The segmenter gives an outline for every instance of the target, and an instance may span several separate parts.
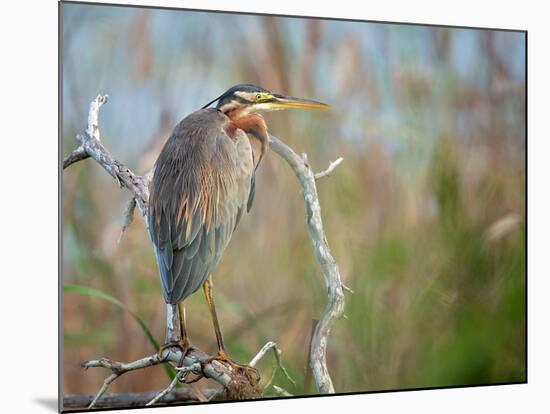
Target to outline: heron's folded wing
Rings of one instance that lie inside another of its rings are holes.
[[[168,177],[169,172],[159,169],[159,176],[154,176],[149,213],[149,227],[158,262],[164,297],[167,303],[176,303],[198,290],[217,264],[249,200],[253,167],[250,147],[247,140],[230,138],[221,130],[215,135],[204,139],[202,145],[194,148],[194,157],[185,158],[184,154],[171,153],[172,157],[188,159],[181,167],[176,178]],[[168,188],[168,183],[172,183],[172,188]]]

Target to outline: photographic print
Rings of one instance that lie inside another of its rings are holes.
[[[62,411],[82,411],[453,387],[526,383],[526,32],[508,29],[459,27],[152,7],[60,2],[60,182],[62,218],[60,276],[60,390]]]

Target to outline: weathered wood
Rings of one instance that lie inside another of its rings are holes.
[[[121,162],[114,159],[110,153],[101,142],[98,122],[99,114],[99,110],[108,100],[108,95],[99,95],[91,102],[88,120],[88,127],[84,132],[77,134],[76,137],[80,144],[75,150],[64,159],[64,169],[73,164],[74,162],[91,157],[111,175],[116,181],[120,187],[125,187],[131,192],[146,223],[147,223],[147,210],[149,195],[149,191],[146,181],[146,177],[139,176],[135,174],[126,166]]]
[[[316,177],[309,165],[305,154],[300,157],[288,146],[274,136],[270,134],[270,147],[288,163],[300,181],[306,210],[306,222],[314,253],[320,266],[328,292],[328,302],[314,330],[310,346],[310,364],[318,391],[322,393],[335,393],[334,387],[326,363],[326,356],[328,340],[333,322],[343,314],[344,306],[344,289],[337,264],[332,255],[325,235],[322,222],[320,205],[316,187]],[[318,179],[329,174],[343,159],[339,159],[330,165],[328,169],[324,172],[317,174]]]

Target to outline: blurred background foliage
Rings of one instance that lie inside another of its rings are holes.
[[[328,349],[328,360],[337,392],[525,381],[525,38],[523,33],[434,27],[67,4],[63,5],[63,150],[66,155],[75,145],[75,134],[85,128],[89,103],[98,93],[108,93],[111,99],[101,114],[102,139],[113,155],[139,174],[149,171],[175,123],[236,83],[255,83],[277,92],[324,101],[334,106],[328,112],[283,112],[266,115],[270,131],[300,152],[306,152],[315,170],[324,169],[331,160],[343,155],[345,162],[318,186],[327,236],[345,282],[356,292],[347,296],[346,317],[335,324]],[[271,153],[259,169],[254,207],[241,223],[215,273],[215,295],[230,354],[239,361],[248,361],[268,339],[279,342],[286,366],[298,383],[294,386],[280,374],[274,383],[296,394],[315,392],[304,382],[312,321],[323,309],[327,294],[307,236],[303,203],[297,181],[283,161]],[[159,342],[163,340],[165,310],[154,256],[140,217],[118,242],[124,208],[129,198],[100,167],[90,160],[78,163],[63,173],[63,283],[89,286],[113,296],[142,318]],[[100,355],[128,361],[153,352],[151,344],[131,314],[98,298],[68,292],[64,293],[64,384],[66,393],[94,393],[107,373],[100,370],[82,371],[78,362]],[[215,339],[203,296],[200,291],[186,302],[191,341],[204,350],[215,352]],[[113,386],[112,391],[142,391],[163,388],[167,380],[161,367],[121,377]],[[267,360],[260,367],[267,379],[274,364]]]

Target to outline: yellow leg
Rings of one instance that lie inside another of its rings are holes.
[[[185,323],[185,309],[182,302],[178,302],[177,306],[178,308],[179,316],[180,328],[181,340],[186,343],[188,343],[189,342],[186,328]]]
[[[212,292],[213,282],[211,274],[203,285],[203,289],[205,294],[206,300],[212,319],[217,341],[218,349],[218,354],[214,359],[229,363],[233,368],[245,370],[259,380],[259,375],[256,369],[247,365],[240,364],[229,358],[226,351],[222,333],[220,327],[213,299]]]
[[[216,336],[219,354],[221,356],[226,356],[225,346],[222,333],[220,327],[214,303],[212,293],[212,289],[213,285],[211,276],[210,275],[204,284],[203,283],[203,288],[207,303],[213,323]]]

